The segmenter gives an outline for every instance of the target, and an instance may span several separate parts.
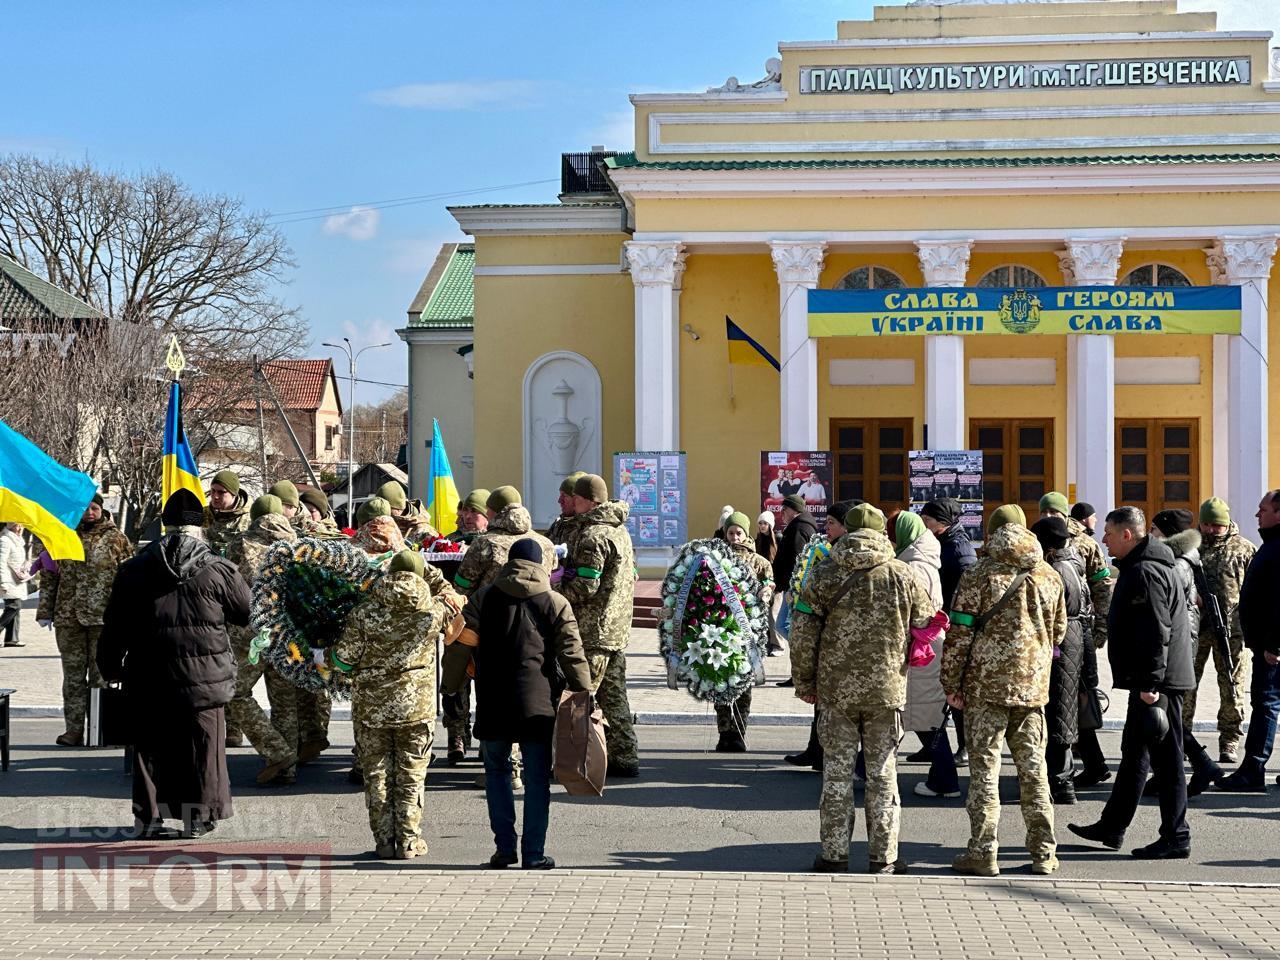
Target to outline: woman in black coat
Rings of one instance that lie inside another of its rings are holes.
[[[236,668],[227,626],[248,626],[251,594],[235,566],[213,553],[202,537],[203,507],[190,491],[180,489],[168,499],[161,517],[168,533],[119,568],[105,614],[97,655],[98,668],[107,681],[122,681],[135,751],[133,771],[133,810],[142,837],[167,837],[163,819],[184,820],[189,837],[210,832],[217,821],[233,815],[225,755],[226,726],[224,708],[234,695]]]

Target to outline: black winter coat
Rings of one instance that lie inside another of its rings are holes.
[[[1163,542],[1147,536],[1125,558],[1114,561],[1120,572],[1112,595],[1109,617],[1109,658],[1115,687],[1140,692],[1188,691],[1196,688],[1193,664],[1193,647],[1183,589],[1174,554]]]
[[[1263,544],[1256,553],[1248,569],[1241,588],[1238,611],[1245,643],[1253,652],[1270,652],[1280,656],[1280,526],[1259,531]]]
[[[1046,552],[1045,558],[1062,580],[1068,620],[1066,635],[1060,649],[1060,654],[1052,663],[1050,677],[1050,696],[1046,711],[1049,739],[1057,745],[1067,747],[1075,743],[1078,737],[1079,696],[1085,649],[1085,633],[1092,607],[1090,595],[1086,587],[1085,571],[1083,563],[1074,549],[1069,545],[1063,549]],[[1096,659],[1093,666],[1096,681]]]
[[[951,526],[937,537],[941,546],[941,565],[940,576],[945,610],[949,610],[957,586],[964,571],[978,561],[976,550],[962,524],[958,522]]]
[[[201,540],[176,533],[151,543],[142,553],[120,565],[104,615],[104,624],[97,651],[97,664],[108,681],[122,680],[130,707],[148,714],[151,706],[197,711],[224,706],[234,698],[236,665],[227,630],[228,626],[248,626],[251,600],[248,588],[235,565],[217,555]]]
[[[794,568],[806,545],[817,533],[817,526],[813,516],[807,512],[797,514],[778,537],[777,551],[773,561],[774,583],[782,590],[786,590],[791,581]]]

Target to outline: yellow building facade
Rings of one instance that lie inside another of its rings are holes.
[[[690,534],[709,534],[723,504],[758,510],[761,450],[833,450],[838,498],[857,496],[891,507],[905,504],[907,449],[983,449],[987,500],[1033,503],[1048,489],[1068,490],[1100,511],[1129,502],[1152,511],[1223,495],[1247,530],[1259,497],[1280,475],[1267,398],[1280,390],[1268,360],[1280,309],[1273,263],[1280,226],[1280,81],[1271,80],[1270,33],[1217,32],[1214,14],[1178,12],[1175,0],[1113,0],[1105,2],[877,6],[873,20],[838,23],[834,39],[781,43],[762,80],[687,94],[634,94],[636,151],[607,159],[608,188],[546,205],[452,208],[459,225],[475,240],[475,473],[478,484],[523,483],[537,520],[554,514],[554,473],[569,460],[555,442],[572,425],[575,467],[608,473],[610,452],[635,449],[688,452]],[[1240,285],[1240,335],[809,336],[807,290],[939,287],[1177,286]],[[726,315],[779,359],[782,370],[727,365]]]

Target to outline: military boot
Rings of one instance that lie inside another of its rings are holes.
[[[987,877],[998,876],[1000,872],[996,856],[983,857],[967,851],[953,858],[952,870],[960,874]]]
[[[1187,787],[1187,797],[1194,797],[1200,795],[1209,785],[1217,782],[1225,776],[1225,772],[1221,766],[1213,761],[1206,748],[1197,741],[1193,741],[1187,745],[1187,755],[1192,767],[1193,772]]]
[[[848,873],[848,860],[829,860],[819,854],[815,859],[811,868],[811,872],[826,873]]]
[[[447,757],[447,762],[451,765],[455,765],[463,761],[466,755],[465,739],[460,735],[450,736]]]

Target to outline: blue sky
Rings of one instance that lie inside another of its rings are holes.
[[[778,40],[833,38],[836,20],[870,18],[873,0],[583,0],[563,2],[222,2],[137,0],[94,4],[82,1],[64,4],[5,4],[5,72],[11,91],[0,127],[0,148],[88,159],[126,172],[155,166],[168,169],[197,189],[238,195],[252,208],[276,214],[299,262],[283,297],[303,310],[313,329],[312,356],[326,355],[320,341],[348,334],[360,345],[391,340],[394,346],[364,354],[361,377],[405,383],[406,348],[394,335],[439,243],[461,238],[444,207],[450,203],[549,201],[558,192],[559,154],[601,143],[618,150],[631,147],[629,92],[700,90],[734,75],[745,83],[758,79]],[[1220,9],[1220,29],[1268,29],[1275,11],[1259,23],[1258,0],[1183,0],[1182,9]],[[546,183],[366,212],[350,209],[366,202],[464,191],[541,180]],[[359,400],[380,400],[386,390],[361,384]]]

